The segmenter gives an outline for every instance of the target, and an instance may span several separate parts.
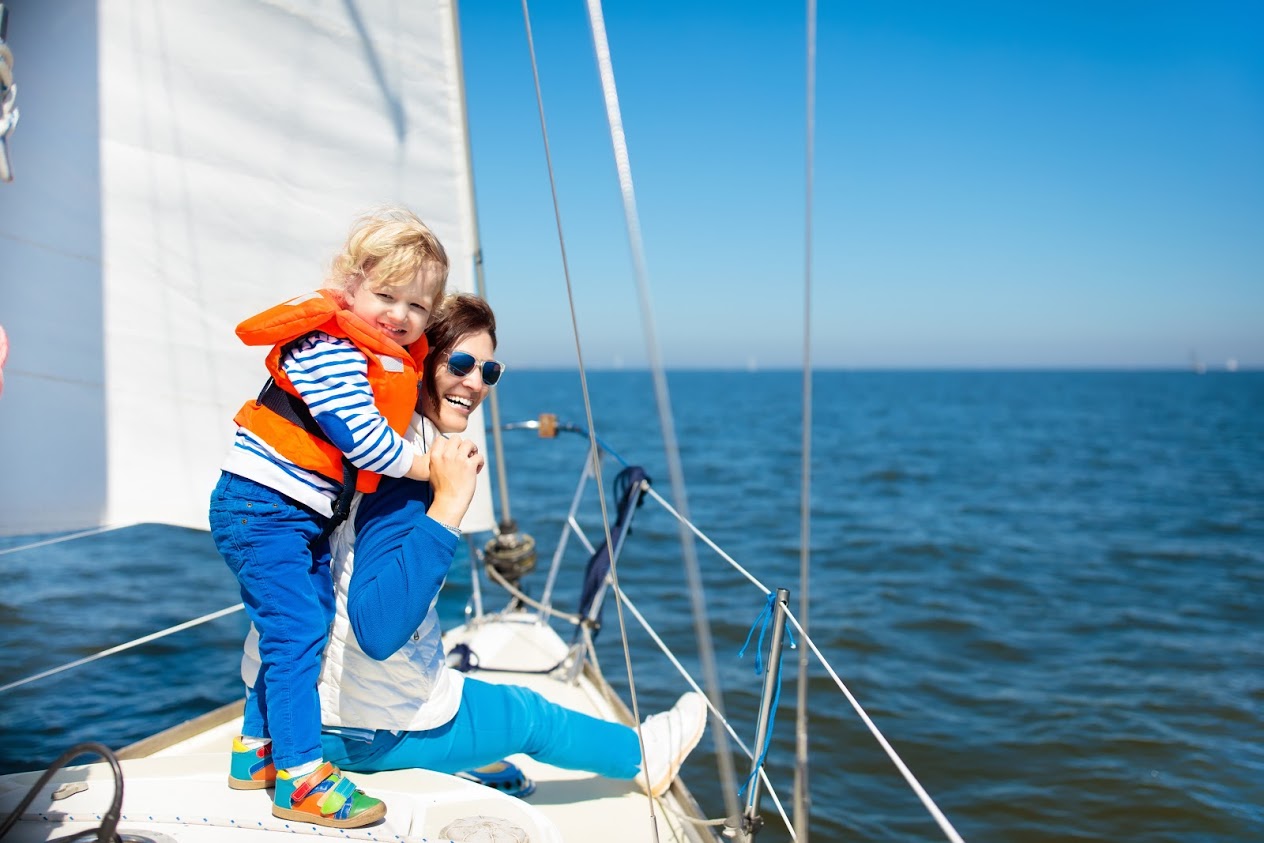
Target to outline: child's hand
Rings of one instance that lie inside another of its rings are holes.
[[[414,457],[412,465],[405,476],[411,479],[422,481],[430,481],[430,455],[418,452]]]

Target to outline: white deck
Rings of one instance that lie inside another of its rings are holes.
[[[303,834],[361,840],[410,841],[450,839],[439,832],[460,817],[489,816],[502,818],[523,829],[532,843],[599,840],[603,843],[629,843],[653,840],[649,800],[635,783],[605,779],[591,774],[555,768],[518,755],[511,758],[538,786],[530,798],[517,799],[459,778],[421,770],[356,775],[357,782],[389,805],[384,821],[364,829],[329,829],[272,818],[269,791],[233,791],[226,786],[231,740],[241,727],[239,718],[197,730],[193,735],[143,757],[122,761],[125,784],[121,832],[181,843],[229,840],[244,843],[274,839],[276,834]],[[6,841],[42,841],[97,827],[115,792],[109,766],[94,764],[60,771],[31,804]],[[534,623],[528,615],[452,632],[447,643],[468,642],[484,665],[544,668],[559,662],[567,649],[551,628]],[[528,686],[561,704],[605,719],[624,719],[586,675],[576,686],[539,674],[477,673],[480,679]],[[702,841],[714,839],[678,817],[693,801],[680,783],[653,807],[660,841]],[[39,771],[0,778],[0,814],[9,814],[40,775]],[[51,793],[65,783],[86,783],[84,790],[54,802]]]

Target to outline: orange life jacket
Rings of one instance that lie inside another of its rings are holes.
[[[281,357],[292,342],[316,331],[352,341],[368,360],[368,379],[378,411],[397,434],[405,435],[417,401],[419,374],[428,346],[425,335],[406,349],[386,338],[349,310],[345,310],[332,292],[320,290],[273,307],[242,322],[235,331],[246,345],[273,345],[265,363],[277,387],[298,398],[298,393],[281,366]],[[318,437],[254,399],[245,403],[233,420],[241,427],[249,430],[294,464],[342,483],[343,476],[343,454],[334,445]],[[371,492],[376,489],[381,475],[360,469],[357,476],[356,491]]]

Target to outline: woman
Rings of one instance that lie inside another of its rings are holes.
[[[333,537],[333,559],[337,612],[321,677],[324,758],[348,770],[366,772],[417,767],[449,773],[480,767],[519,751],[548,764],[646,783],[637,731],[624,725],[597,719],[552,703],[530,689],[482,682],[446,667],[434,603],[452,562],[462,521],[484,461],[473,442],[462,438],[468,419],[503,373],[504,366],[493,359],[496,343],[494,314],[484,300],[467,294],[448,297],[426,332],[431,347],[423,364],[422,418],[415,417],[415,440],[430,456],[430,483],[385,478],[377,493],[360,497],[351,516]],[[704,731],[707,705],[701,694],[688,693],[670,711],[648,718],[643,725],[650,793],[661,796]]]

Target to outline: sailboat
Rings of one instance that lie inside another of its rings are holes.
[[[452,261],[449,290],[475,291],[481,266],[455,4],[449,0],[310,0],[227,0],[218,4],[79,0],[57,4],[22,0],[6,3],[26,114],[10,145],[15,182],[0,187],[0,236],[6,248],[0,316],[11,342],[0,421],[2,533],[84,532],[150,522],[206,529],[206,505],[241,397],[258,391],[259,354],[237,343],[232,328],[242,318],[311,286],[323,273],[319,261],[356,213],[388,201],[408,204],[438,233]],[[383,824],[358,830],[326,830],[275,820],[257,795],[222,788],[231,736],[239,730],[239,703],[140,742],[102,763],[0,777],[0,814],[9,815],[9,840],[88,839],[116,831],[126,840],[262,840],[293,832],[376,840],[714,840],[728,820],[731,835],[751,837],[759,828],[748,801],[742,824],[731,807],[704,813],[682,781],[657,804],[631,786],[516,760],[522,778],[507,785],[416,770],[359,777],[390,806]],[[601,479],[601,457],[623,459],[598,440],[590,424],[577,427],[591,442],[542,600],[531,599],[498,571],[511,596],[505,611],[489,611],[476,590],[469,622],[444,637],[452,653],[476,654],[482,678],[528,685],[567,706],[626,723],[634,718],[595,665],[584,628],[569,642],[549,622],[563,615],[549,600],[563,546],[573,537],[598,556],[599,544],[570,529],[586,483]],[[505,517],[495,518],[490,478],[485,474],[462,530],[486,535],[511,557],[524,541]],[[616,584],[599,573],[599,592],[586,611],[597,612],[605,594],[623,600]],[[536,791],[524,799],[507,794],[529,779]],[[555,422],[544,419],[517,425],[547,431]],[[481,416],[470,427],[486,451]],[[786,607],[770,589],[769,615]],[[638,491],[671,506],[647,484]],[[23,279],[56,279],[53,289]],[[767,734],[751,741],[757,757]],[[776,631],[770,653],[783,646]]]

